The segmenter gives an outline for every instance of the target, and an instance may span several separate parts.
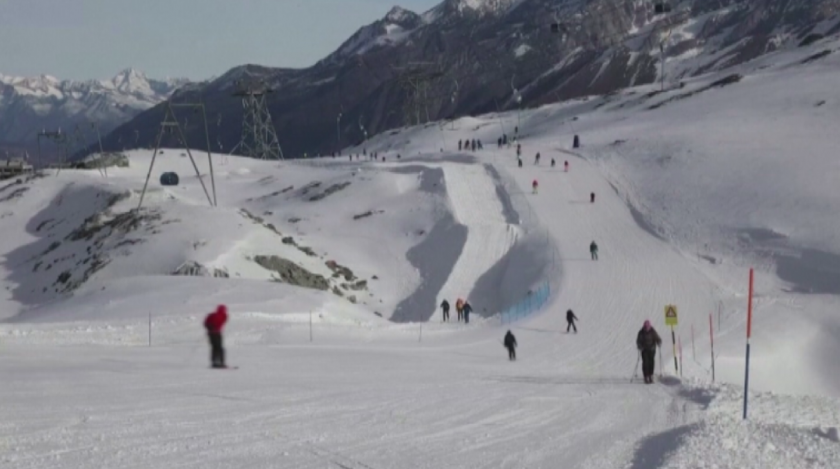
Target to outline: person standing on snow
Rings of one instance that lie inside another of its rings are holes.
[[[595,202],[595,194],[596,193],[592,192],[590,194],[590,202],[593,203]]]
[[[638,332],[636,344],[642,359],[642,364],[644,379],[646,384],[652,384],[655,367],[655,356],[657,347],[661,346],[662,342],[661,338],[652,326],[649,320],[645,320],[643,328]]]
[[[218,305],[215,311],[207,315],[204,322],[204,326],[207,332],[211,348],[211,364],[212,368],[226,368],[225,361],[225,354],[222,339],[222,330],[228,318],[226,305]]]
[[[537,194],[538,190],[538,182],[535,178],[532,183],[532,192],[533,194]]]
[[[456,302],[456,308],[458,320],[459,323],[463,318],[463,308],[464,302],[463,300],[459,298]]]
[[[516,360],[516,356],[515,349],[518,345],[516,340],[514,336],[510,330],[508,330],[504,338],[504,345],[507,349],[509,354],[509,360],[514,361]]]
[[[575,334],[577,333],[577,329],[575,323],[578,319],[575,315],[571,309],[570,308],[567,312],[566,316],[567,320],[567,333],[569,333],[570,329],[574,329]]]
[[[569,168],[569,164],[568,161],[564,161],[564,171],[567,172],[568,172]]]
[[[462,308],[465,324],[469,324],[469,315],[472,311],[472,307],[468,302],[464,302]]]
[[[535,165],[538,165],[540,160],[540,153],[538,152],[535,157]]]
[[[442,309],[443,318],[443,322],[448,322],[449,318],[449,312],[450,306],[447,300],[445,299],[444,299],[440,306]]]
[[[598,260],[598,247],[594,240],[593,240],[591,244],[590,245],[590,252],[592,260]]]
[[[553,157],[550,164],[553,169],[555,166],[555,160]]]

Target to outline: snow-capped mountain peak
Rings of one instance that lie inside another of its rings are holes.
[[[0,143],[26,149],[34,143],[30,132],[31,128],[71,128],[78,122],[96,122],[104,133],[131,118],[138,113],[164,100],[188,81],[183,79],[168,79],[164,81],[149,79],[144,73],[132,68],[126,68],[110,79],[78,81],[60,79],[50,75],[43,75],[28,77],[9,76],[0,74],[0,135],[4,136]]]
[[[386,15],[382,20],[388,23],[399,24],[415,23],[419,19],[419,15],[411,11],[395,5]]]
[[[423,24],[421,16],[411,11],[395,5],[382,19],[360,29],[337,50],[331,57],[345,57],[363,54],[376,47],[394,45],[400,43],[408,38],[411,33]]]
[[[479,14],[498,14],[508,10],[512,6],[521,2],[523,0],[445,0],[441,6],[443,11],[451,13],[455,12],[460,14],[469,11],[475,12]]]
[[[110,84],[116,89],[124,93],[153,93],[148,78],[142,73],[132,68],[128,68],[121,71],[110,80]]]

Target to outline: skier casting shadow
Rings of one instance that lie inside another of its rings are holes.
[[[646,384],[652,384],[655,366],[655,356],[657,347],[661,346],[662,342],[660,337],[651,324],[649,320],[645,320],[643,328],[638,332],[636,343],[642,359],[643,376]]]
[[[509,360],[514,361],[516,360],[516,354],[515,349],[518,345],[516,340],[514,336],[510,330],[508,330],[504,338],[504,345],[507,349],[509,354]]]
[[[222,338],[222,330],[228,318],[226,305],[219,305],[214,313],[208,314],[204,322],[204,327],[206,328],[211,348],[211,364],[212,368],[226,368],[225,361],[225,355]]]
[[[577,329],[575,323],[578,319],[575,315],[571,309],[569,309],[566,316],[567,318],[567,333],[569,333],[570,329],[574,329],[575,334],[577,333]]]

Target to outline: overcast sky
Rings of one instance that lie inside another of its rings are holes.
[[[47,74],[74,80],[110,78],[124,68],[133,67],[154,78],[181,77],[199,80],[222,74],[233,66],[250,63],[272,66],[301,67],[311,65],[334,50],[360,27],[383,17],[395,3],[420,14],[437,4],[441,0],[0,0],[0,74],[24,76]]]

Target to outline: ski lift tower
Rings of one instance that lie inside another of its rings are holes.
[[[96,123],[91,121],[86,123],[86,125],[76,124],[75,129],[71,137],[70,145],[74,147],[76,151],[82,152],[82,159],[87,156],[94,157],[98,171],[102,176],[107,177],[107,167],[105,164],[105,153],[103,149],[100,132]],[[86,129],[92,130],[98,144],[99,153],[98,157],[93,156],[93,150],[88,154],[84,154],[90,145],[91,139]]]
[[[243,155],[259,159],[284,159],[277,135],[271,117],[267,104],[267,95],[275,91],[262,83],[245,83],[237,80],[236,85],[238,89],[232,95],[242,100],[243,112],[242,136],[240,142],[232,149],[231,154],[239,148]]]
[[[426,122],[430,121],[429,109],[428,108],[429,88],[433,86],[437,80],[444,76],[444,73],[441,66],[435,63],[427,62],[414,62],[402,67],[394,67],[395,72],[397,72],[401,86],[408,92],[408,99],[405,105],[404,112],[405,125],[411,125],[413,120],[416,126],[422,124],[421,114],[421,110],[425,110]]]
[[[61,168],[64,166],[69,157],[69,149],[70,141],[67,134],[62,132],[59,127],[56,131],[48,131],[45,129],[37,133],[38,151],[38,163],[39,167],[42,163],[42,150],[41,141],[44,140],[52,141],[56,145],[57,153],[57,174],[60,173]]]

